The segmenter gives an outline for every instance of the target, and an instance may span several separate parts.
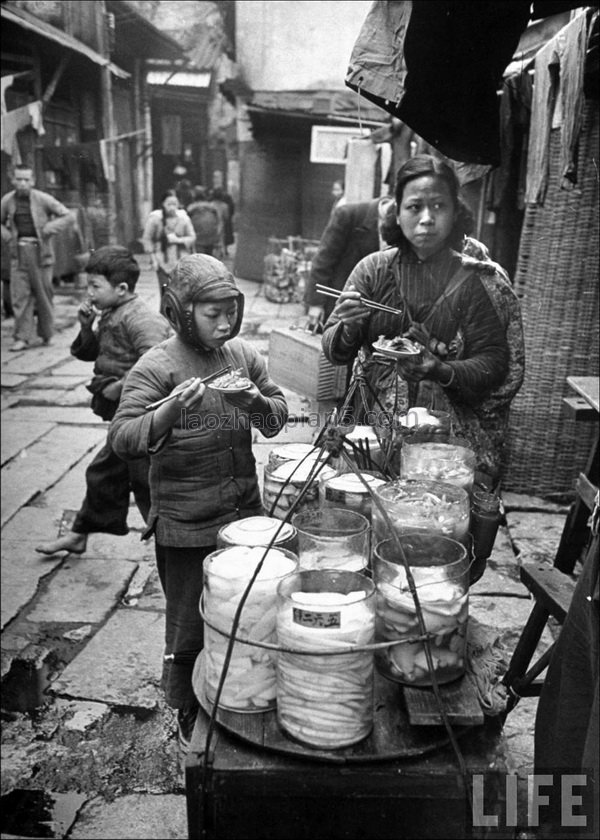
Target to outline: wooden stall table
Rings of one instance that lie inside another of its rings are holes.
[[[186,762],[186,785],[189,837],[220,840],[311,840],[366,839],[512,837],[512,829],[504,828],[506,752],[499,718],[487,718],[481,726],[452,725],[466,765],[469,781],[477,774],[483,778],[484,814],[498,815],[498,829],[474,827],[460,769],[444,726],[411,726],[402,687],[376,674],[373,733],[358,744],[338,750],[321,750],[307,747],[286,736],[278,726],[275,711],[256,714],[244,714],[218,710],[205,777],[205,750],[210,710],[203,699]],[[440,686],[451,707],[461,685]],[[453,721],[460,720],[460,710],[454,712]]]

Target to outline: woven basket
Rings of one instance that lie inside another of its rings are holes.
[[[588,101],[579,141],[578,184],[571,190],[561,190],[559,173],[560,129],[552,131],[550,145],[549,184],[544,204],[527,206],[522,230],[514,288],[521,299],[527,359],[524,385],[512,404],[509,431],[507,467],[503,484],[506,489],[544,496],[573,491],[575,478],[584,469],[597,429],[597,423],[575,422],[564,411],[563,397],[575,395],[566,382],[566,376],[598,375],[598,252],[599,233],[598,192],[598,103]]]

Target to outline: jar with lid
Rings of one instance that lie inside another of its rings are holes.
[[[286,461],[273,468],[267,464],[264,471],[263,504],[268,515],[280,519],[285,519],[293,505],[297,505],[295,512],[309,508],[319,508],[319,481],[332,477],[336,474],[336,470],[321,463],[317,465],[315,460],[308,459],[304,461]],[[299,503],[297,501],[301,493],[304,493]]]
[[[277,547],[284,548],[296,554],[298,549],[297,532],[291,523],[283,523],[280,519],[264,516],[249,517],[226,524],[218,532],[216,541],[217,549],[235,545],[258,546],[266,546],[271,544]]]
[[[288,650],[279,652],[277,660],[277,719],[281,728],[292,737],[311,746],[329,749],[341,748],[358,742],[369,734],[373,725],[374,651],[358,649],[373,643],[375,631],[375,588],[372,581],[360,574],[348,571],[319,570],[293,572],[278,584],[277,641]],[[328,654],[319,655],[319,651],[328,650]]]
[[[267,465],[271,471],[283,463],[290,461],[294,461],[315,460],[319,455],[320,450],[311,444],[305,443],[296,443],[292,444],[286,444],[275,447],[269,452]]]
[[[298,568],[298,560],[294,554],[284,549],[258,547],[234,546],[217,550],[206,557],[203,564],[204,586],[202,599],[205,624],[203,657],[204,663],[203,688],[207,699],[211,704],[215,701],[236,612],[243,594],[258,564],[264,556],[264,560],[242,609],[235,637],[249,640],[250,644],[235,641],[218,707],[240,712],[263,712],[274,707],[276,694],[275,652],[252,642],[276,644],[277,585],[282,578]]]
[[[361,472],[360,477],[354,473],[346,473],[326,479],[320,482],[319,489],[320,504],[321,508],[334,507],[344,507],[356,511],[364,516],[370,521],[371,517],[371,495],[365,484],[373,489],[386,483],[385,479],[376,474],[367,472]]]

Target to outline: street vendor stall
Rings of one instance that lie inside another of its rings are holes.
[[[205,587],[200,609],[205,625],[205,648],[196,661],[192,685],[201,706],[185,768],[190,837],[417,837],[482,837],[476,809],[499,816],[504,808],[503,778],[507,770],[501,724],[505,693],[499,682],[504,663],[492,632],[468,617],[469,574],[473,561],[481,552],[469,536],[470,493],[462,486],[424,478],[398,479],[385,456],[386,441],[379,440],[381,461],[375,465],[350,429],[335,424],[335,411],[313,445],[274,448],[265,469],[265,541],[248,545],[248,534],[205,559]],[[371,498],[370,510],[361,502],[361,511],[326,506],[324,491],[335,475],[353,476]],[[445,443],[439,426],[404,426],[394,445],[401,448],[412,435],[429,433],[458,468],[465,464],[464,448]],[[282,548],[278,536],[293,524],[294,551]],[[483,780],[476,791],[472,778]]]

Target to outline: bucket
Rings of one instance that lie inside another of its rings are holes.
[[[460,487],[470,493],[473,487],[476,461],[475,453],[464,444],[464,440],[447,435],[435,434],[426,434],[422,431],[418,431],[404,440],[401,452],[401,478],[406,479],[426,479],[445,482]]]
[[[232,627],[233,619],[242,596],[265,550],[261,547],[236,546],[217,550],[206,557],[203,565],[204,581],[203,602],[205,626],[204,634],[205,694],[211,704],[215,701]],[[262,712],[275,707],[276,688],[275,653],[259,646],[236,642],[233,647],[227,674],[219,701],[219,707],[238,712]],[[260,643],[276,643],[277,583],[297,568],[297,557],[289,551],[279,548],[270,548],[242,610],[236,637]]]
[[[455,681],[465,673],[468,607],[469,566],[466,548],[456,541],[442,536],[414,533],[398,537],[411,570],[423,616],[426,632],[430,634],[430,648],[434,673],[439,684]],[[394,539],[386,539],[376,545],[373,560],[373,577],[377,591],[376,605],[377,615],[377,641],[401,640],[421,635],[414,599],[408,585],[406,571]],[[418,687],[431,685],[432,679],[423,641],[405,643],[376,651],[375,659],[378,671],[385,677],[393,681]]]
[[[400,535],[412,532],[420,532],[436,534],[454,539],[465,545],[469,544],[470,501],[468,493],[463,489],[447,483],[428,480],[399,479],[374,489],[375,496],[390,518],[394,529]],[[373,504],[372,514],[373,536],[373,544],[390,537],[388,526],[376,504]]]
[[[295,571],[278,584],[277,636],[279,644],[295,652],[280,651],[277,662],[277,720],[284,732],[301,742],[311,746],[329,749],[341,748],[358,742],[369,734],[373,725],[374,658],[372,650],[348,650],[349,646],[363,646],[373,642],[375,630],[375,589],[373,581],[352,571]],[[319,655],[318,651],[335,651],[332,655]]]
[[[256,546],[266,546],[272,544],[278,547],[287,549],[297,555],[298,543],[296,529],[289,523],[282,524],[282,520],[264,516],[256,516],[246,518],[229,523],[221,528],[218,533],[216,542],[217,548],[221,548],[235,545]],[[278,536],[274,537],[278,530]]]
[[[369,563],[370,535],[370,524],[367,518],[355,511],[337,508],[325,508],[316,510],[306,510],[294,515],[292,521],[298,533],[298,553],[300,569],[341,569],[357,572],[361,572],[367,569]]]
[[[354,473],[345,473],[320,482],[319,488],[320,508],[337,507],[342,507],[354,510],[364,516],[370,521],[371,517],[371,495],[359,477]],[[385,484],[386,480],[368,472],[361,472],[362,479],[372,488]]]
[[[313,458],[305,461],[286,461],[271,469],[267,463],[264,470],[263,504],[265,509],[269,515],[284,520],[295,503],[314,469],[315,462]],[[337,473],[334,468],[327,466],[322,466],[317,475],[311,482],[299,505],[295,508],[295,512],[309,508],[318,508],[319,504],[318,489],[319,481],[332,477]]]

